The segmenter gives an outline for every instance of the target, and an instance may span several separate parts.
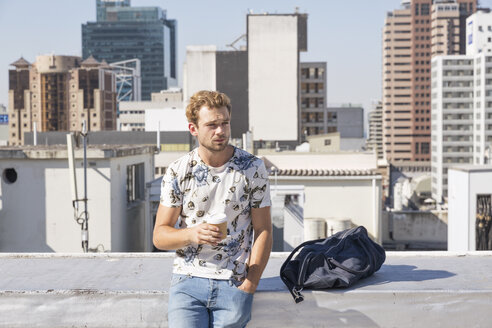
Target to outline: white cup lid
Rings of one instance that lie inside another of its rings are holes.
[[[219,214],[214,214],[210,215],[208,219],[207,220],[208,223],[213,224],[219,224],[227,221],[227,216],[224,214],[226,213],[217,213]]]

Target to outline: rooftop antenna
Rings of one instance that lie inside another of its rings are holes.
[[[246,38],[246,34],[243,34],[237,38],[232,42],[230,44],[226,44],[226,47],[230,47],[234,49],[235,50],[240,50],[236,48],[235,45],[237,42],[241,41],[241,40]]]
[[[81,134],[83,138],[84,156],[83,162],[84,168],[84,196],[83,200],[84,204],[84,208],[83,217],[81,225],[81,234],[82,246],[84,253],[88,253],[88,221],[87,198],[87,124],[86,120],[84,120]]]
[[[81,227],[81,245],[85,254],[89,251],[88,246],[88,222],[87,199],[87,156],[86,152],[87,146],[87,135],[86,122],[84,119],[83,124],[83,129],[81,134],[83,138],[84,146],[84,199],[79,199],[78,193],[76,173],[74,150],[74,143],[75,145],[74,135],[70,133],[66,135],[67,141],[67,146],[70,177],[71,194],[72,198],[72,205],[74,209],[74,219]],[[79,213],[79,202],[84,202],[84,208],[83,212]]]

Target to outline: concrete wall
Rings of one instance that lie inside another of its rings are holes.
[[[47,219],[45,198],[48,190],[46,187],[46,174],[44,166],[40,165],[36,165],[38,161],[30,166],[24,161],[0,160],[0,171],[2,174],[0,196],[1,201],[0,210],[0,251],[5,252],[54,252],[53,248],[48,245],[47,234]],[[67,222],[72,222],[73,228],[66,231],[67,234],[74,235],[78,228],[79,234],[76,240],[80,242],[80,230],[73,219],[73,211],[68,211],[65,216]],[[14,168],[17,173],[17,181],[13,183],[8,184],[3,176],[5,168]],[[65,181],[68,185],[68,175]]]
[[[409,249],[432,249],[447,250],[448,231],[447,218],[447,212],[401,211],[397,211],[389,212],[383,211],[382,216],[382,228],[383,242],[385,246],[391,249],[396,249],[400,250]]]
[[[296,217],[292,212],[284,208],[283,214],[284,222],[284,230],[283,232],[284,236],[283,251],[287,252],[291,251],[301,243],[304,241],[304,227],[303,222]]]
[[[249,87],[249,128],[253,133],[254,140],[272,140],[285,141],[298,139],[299,109],[299,82],[298,15],[247,15],[248,26],[248,65]],[[278,124],[281,120],[282,124]]]
[[[111,203],[111,232],[112,240],[111,247],[112,251],[120,251],[124,252],[131,251],[152,251],[152,243],[151,232],[153,228],[150,213],[150,206],[148,200],[148,194],[143,200],[132,203],[127,203],[126,185],[127,171],[127,166],[138,163],[144,163],[144,183],[151,181],[154,177],[154,168],[153,161],[149,161],[149,155],[140,155],[136,156],[121,158],[112,161],[112,170],[113,174],[112,178],[111,189],[112,198],[120,200]]]

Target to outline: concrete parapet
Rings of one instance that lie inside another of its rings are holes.
[[[279,277],[279,268],[289,253],[273,253],[261,281],[253,302],[253,319],[247,327],[469,327],[489,327],[492,304],[492,251],[457,254],[445,252],[388,252],[386,262],[376,274],[360,282],[351,288],[322,291],[304,291],[306,301],[296,304]],[[0,327],[167,327],[167,302],[173,255],[169,253],[144,253],[134,254],[105,253],[101,254],[1,254],[0,260]]]

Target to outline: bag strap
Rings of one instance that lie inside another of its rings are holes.
[[[282,272],[285,267],[295,254],[302,248],[306,246],[314,244],[326,240],[326,238],[320,238],[322,239],[312,240],[306,241],[297,246],[289,255],[281,267],[280,271]]]
[[[341,269],[346,271],[350,273],[358,275],[359,274],[365,274],[371,267],[370,263],[362,270],[354,270],[347,267],[343,265],[337,261],[333,258],[327,258],[326,260],[330,263],[340,268]]]
[[[289,255],[282,265],[280,271],[280,278],[288,288],[296,303],[298,303],[304,300],[303,294],[299,293],[303,290],[303,286],[297,286],[286,280],[286,279],[282,274],[285,268],[291,260],[294,255],[301,249],[306,246],[314,244],[326,240],[326,238],[320,238],[322,239],[312,240],[306,241],[297,246]],[[307,265],[304,265],[305,269],[307,269]],[[303,259],[303,265],[304,263],[306,259]]]

